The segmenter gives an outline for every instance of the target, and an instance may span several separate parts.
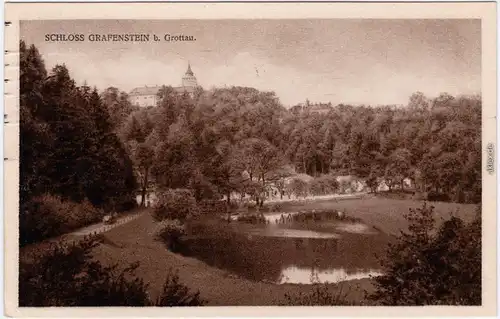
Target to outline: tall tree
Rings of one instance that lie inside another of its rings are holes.
[[[26,154],[21,165],[22,182],[21,189],[32,196],[42,192],[60,195],[64,198],[77,201],[88,199],[95,205],[103,206],[112,201],[130,201],[135,184],[131,169],[131,162],[114,132],[108,111],[103,104],[97,91],[87,86],[77,87],[65,65],[56,65],[48,76],[45,72],[42,59],[33,45],[27,50],[25,44],[21,41],[21,87],[22,113],[25,121],[21,120],[21,152]],[[25,167],[30,161],[39,163],[29,170]],[[46,140],[50,141],[44,146],[39,143]],[[37,166],[43,164],[43,173]],[[39,138],[34,137],[35,132],[40,134]],[[46,148],[42,154],[40,147]],[[34,185],[32,180],[40,181]],[[35,160],[32,156],[39,156]]]
[[[128,94],[124,92],[120,92],[118,88],[113,87],[109,87],[101,93],[101,98],[103,103],[109,112],[110,120],[114,127],[116,131],[120,129],[120,127],[131,113],[138,110],[138,107],[133,105],[129,100]]]
[[[20,41],[20,159],[20,200],[22,204],[30,198],[46,191],[50,185],[47,169],[50,165],[48,158],[51,151],[53,139],[53,135],[48,124],[41,115],[47,112],[47,105],[44,100],[42,93],[47,74],[43,60],[36,47],[32,45],[27,47],[24,41]]]

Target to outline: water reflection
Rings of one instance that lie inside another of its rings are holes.
[[[376,270],[368,269],[370,270],[361,270],[349,271],[344,268],[339,268],[324,270],[320,270],[312,268],[301,268],[294,266],[289,266],[282,270],[279,283],[281,284],[288,283],[299,284],[322,283],[337,283],[343,281],[358,279],[369,278],[382,275],[382,273]]]
[[[271,224],[275,224],[279,223],[281,217],[286,218],[289,216],[292,216],[298,214],[298,212],[288,212],[286,213],[269,213],[264,215],[265,218],[267,222],[268,222]]]
[[[376,234],[376,232],[374,229],[370,229],[367,225],[360,223],[338,223],[335,225],[338,231],[339,230],[345,232],[363,234]]]
[[[280,222],[280,218],[285,218],[298,214],[298,212],[288,212],[284,213],[278,212],[272,212],[274,213],[269,213],[263,214],[264,217],[267,223],[272,224],[277,224]],[[230,217],[230,219],[235,221],[238,219],[238,215],[234,215]]]
[[[211,225],[202,224],[192,225],[188,230],[189,235],[181,239],[176,246],[176,252],[199,259],[212,266],[227,270],[242,277],[257,281],[267,281],[277,283],[311,283],[309,277],[313,269],[320,282],[327,281],[331,282],[366,277],[370,274],[375,274],[380,267],[377,256],[384,253],[389,238],[383,233],[347,232],[332,233],[307,229],[292,229],[277,225],[265,225],[257,226],[232,223],[223,225],[219,224]],[[288,278],[285,282],[283,278]]]
[[[256,228],[247,230],[247,233],[254,235],[266,236],[273,237],[300,238],[339,238],[340,235],[333,233],[320,232],[308,230],[293,229],[283,228],[267,227],[265,228]]]

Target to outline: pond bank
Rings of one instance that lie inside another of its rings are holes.
[[[143,214],[139,218],[105,233],[106,242],[95,249],[94,258],[108,264],[119,263],[123,268],[134,262],[141,262],[136,274],[150,284],[150,291],[151,297],[156,298],[161,290],[169,268],[178,269],[181,282],[193,290],[199,290],[202,298],[206,300],[208,306],[268,305],[279,305],[285,302],[285,294],[295,295],[312,292],[312,285],[288,284],[277,285],[265,282],[256,282],[235,276],[227,271],[212,267],[197,259],[183,256],[168,251],[163,243],[155,240],[151,234],[156,224],[149,214]],[[364,296],[364,290],[371,291],[372,285],[370,279],[362,279],[329,285],[329,289],[333,292],[340,290],[347,292],[348,299],[355,302],[361,301]]]

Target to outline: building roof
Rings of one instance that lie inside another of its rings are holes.
[[[130,95],[156,95],[160,89],[162,87],[158,86],[150,87],[145,86],[143,87],[134,88],[130,93]]]
[[[194,74],[191,69],[190,64],[189,62],[188,64],[188,68],[185,74],[191,76],[195,75]]]
[[[145,87],[141,87],[135,88],[131,91],[129,95],[132,96],[142,96],[157,95],[159,91],[161,88],[161,86],[147,87],[146,85]],[[192,93],[195,91],[195,87],[188,86],[184,87],[185,86],[182,86],[178,87],[173,87],[174,90],[178,93]]]
[[[157,95],[162,86],[153,86],[151,87],[146,86],[142,87],[138,87],[133,89],[129,94],[131,96],[146,96]],[[194,93],[195,89],[195,87],[191,86],[181,86],[179,87],[173,87],[174,90],[178,93],[183,93],[185,92],[190,93]],[[188,67],[186,72],[185,75],[188,76],[194,77],[194,73],[191,69],[190,63],[188,63]]]

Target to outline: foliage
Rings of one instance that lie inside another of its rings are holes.
[[[191,191],[186,189],[169,189],[158,195],[158,200],[155,205],[153,215],[156,220],[160,221],[166,219],[185,221],[185,220],[198,214],[198,207]]]
[[[377,177],[376,173],[373,172],[372,171],[366,180],[366,183],[369,189],[372,193],[376,193],[380,184],[380,178]]]
[[[281,158],[277,147],[279,132],[279,121],[278,116],[283,111],[273,93],[263,92],[250,88],[236,87],[225,89],[215,89],[203,92],[194,99],[176,96],[167,86],[160,94],[161,99],[159,105],[162,115],[155,128],[158,137],[162,142],[156,147],[154,164],[151,171],[161,187],[174,188],[191,188],[197,201],[209,198],[216,198],[223,193],[229,202],[231,192],[249,192],[259,205],[263,204],[264,196],[273,180],[277,178],[275,170],[281,167]]]
[[[149,181],[150,169],[153,164],[154,153],[154,149],[145,143],[141,143],[136,148],[133,153],[133,157],[134,163],[137,168],[138,173],[140,182],[141,190],[141,205],[144,206],[145,202],[146,193],[149,185]]]
[[[238,216],[237,219],[238,222],[241,222],[253,224],[265,224],[268,222],[262,213],[259,214],[246,214]]]
[[[64,65],[56,65],[49,74],[45,69],[44,62],[37,49],[32,45],[28,47],[22,40],[20,46],[20,70],[21,74],[20,87],[21,140],[20,149],[22,160],[20,164],[20,197],[21,203],[29,201],[33,197],[47,193],[61,196],[63,199],[78,202],[88,199],[93,205],[111,209],[110,205],[130,201],[136,186],[130,159],[113,129],[113,125],[108,112],[96,90],[85,85],[78,87],[70,76],[69,71]]]
[[[146,198],[152,179],[151,173],[155,152],[155,148],[158,142],[157,136],[153,133],[154,125],[154,121],[155,113],[153,109],[146,108],[131,112],[120,124],[118,131],[118,135],[122,141],[133,163],[135,176],[139,183],[141,196],[141,206],[146,205]]]
[[[298,178],[294,178],[288,183],[287,187],[289,194],[293,194],[297,197],[306,197],[308,194],[309,190],[309,186],[307,182],[302,179]]]
[[[20,306],[139,306],[147,304],[148,298],[146,290],[147,286],[141,279],[128,280],[127,277],[132,274],[137,265],[133,265],[122,271],[118,271],[117,266],[104,267],[98,262],[91,259],[91,250],[98,245],[97,238],[88,238],[78,243],[70,244],[59,244],[50,248],[50,250],[43,252],[30,263],[21,261],[19,268],[19,302]]]
[[[481,96],[460,96],[452,97],[444,93],[432,100],[419,92],[410,97],[409,106],[401,108],[337,105],[327,114],[319,114],[303,112],[291,112],[283,117],[281,149],[299,173],[306,173],[313,176],[332,172],[338,175],[352,175],[366,181],[373,192],[383,180],[390,188],[404,188],[403,179],[412,180],[412,187],[421,192],[434,192],[447,194],[450,201],[480,203],[481,177],[480,171],[481,163]]]
[[[80,203],[62,200],[59,196],[45,194],[40,196],[32,198],[27,202],[22,203],[20,210],[20,245],[22,246],[48,238],[55,237],[92,223],[100,221],[104,215],[103,211],[91,205],[87,200]]]
[[[27,47],[25,43],[21,41],[20,46],[20,147],[20,156],[23,160],[20,163],[20,198],[21,202],[29,197],[43,193],[43,189],[50,180],[47,172],[50,165],[47,155],[52,146],[54,136],[47,122],[40,120],[40,114],[45,112],[45,105],[42,94],[45,79],[47,75],[44,63],[37,49],[33,46]]]
[[[267,210],[270,212],[280,212],[282,209],[282,205],[278,203],[274,203],[276,204],[271,204],[267,205]]]
[[[188,288],[179,282],[178,272],[175,272],[170,269],[168,272],[167,278],[163,287],[162,293],[158,298],[153,306],[162,307],[185,306],[202,306],[205,302],[200,297],[200,292],[191,293]]]
[[[106,107],[108,111],[111,122],[117,131],[131,113],[138,110],[138,107],[132,105],[129,99],[128,94],[124,92],[120,92],[118,88],[114,87],[109,87],[103,91],[101,95],[101,99],[103,103]]]
[[[338,191],[339,187],[339,183],[334,175],[327,174],[314,178],[310,183],[309,188],[312,195],[325,195],[332,194]]]
[[[89,237],[77,243],[69,244],[60,243],[52,247],[47,251],[41,251],[32,262],[21,261],[19,265],[19,305],[23,307],[76,306],[173,306],[194,306],[203,304],[198,293],[191,293],[187,287],[180,283],[177,274],[169,270],[162,294],[156,302],[150,300],[147,290],[149,285],[134,275],[139,263],[135,263],[122,270],[118,270],[118,265],[102,266],[99,262],[92,259],[91,250],[99,245],[99,237]]]
[[[402,232],[395,244],[390,244],[384,263],[385,275],[375,278],[377,291],[368,297],[383,305],[481,305],[481,218],[479,209],[473,222],[467,224],[459,218],[453,217],[445,221],[436,232],[432,205],[423,207],[409,212],[406,217],[409,223],[409,228],[407,232]]]
[[[326,284],[321,284],[315,283],[313,287],[309,293],[302,293],[295,295],[285,294],[285,302],[282,304],[285,306],[346,306],[355,305],[355,303],[347,298],[347,292],[343,292],[343,286],[341,285],[339,289],[334,292],[332,292]]]
[[[178,244],[180,243],[181,237],[185,235],[186,231],[184,225],[180,221],[176,220],[163,220],[157,224],[153,235],[159,240],[166,244],[170,250],[176,252]]]
[[[208,90],[198,89],[194,97],[177,94],[172,87],[162,86],[157,107],[138,109],[130,104],[125,93],[111,87],[100,93],[87,85],[77,86],[65,65],[57,65],[51,70],[46,70],[44,62],[36,47],[20,41],[20,157],[20,206],[45,193],[78,203],[88,200],[92,205],[107,210],[132,209],[138,187],[144,204],[149,189],[183,188],[191,191],[196,201],[225,199],[230,206],[234,193],[250,197],[261,209],[269,196],[277,190],[282,198],[286,191],[299,197],[345,191],[350,187],[346,181],[335,182],[333,176],[348,175],[364,183],[374,192],[384,183],[392,190],[408,188],[404,181],[410,181],[412,191],[426,195],[426,199],[474,203],[481,202],[481,96],[454,96],[444,93],[432,99],[418,91],[410,97],[407,107],[336,105],[325,115],[306,111],[299,107],[286,111],[275,94],[247,87],[216,88]],[[287,184],[286,179],[297,172],[316,177],[310,184],[296,179]],[[55,220],[54,229],[60,227]]]
[[[199,210],[200,214],[206,215],[209,216],[218,216],[218,215],[226,213],[237,208],[238,207],[235,202],[228,206],[227,203],[220,200],[204,200],[198,203],[197,203]]]

